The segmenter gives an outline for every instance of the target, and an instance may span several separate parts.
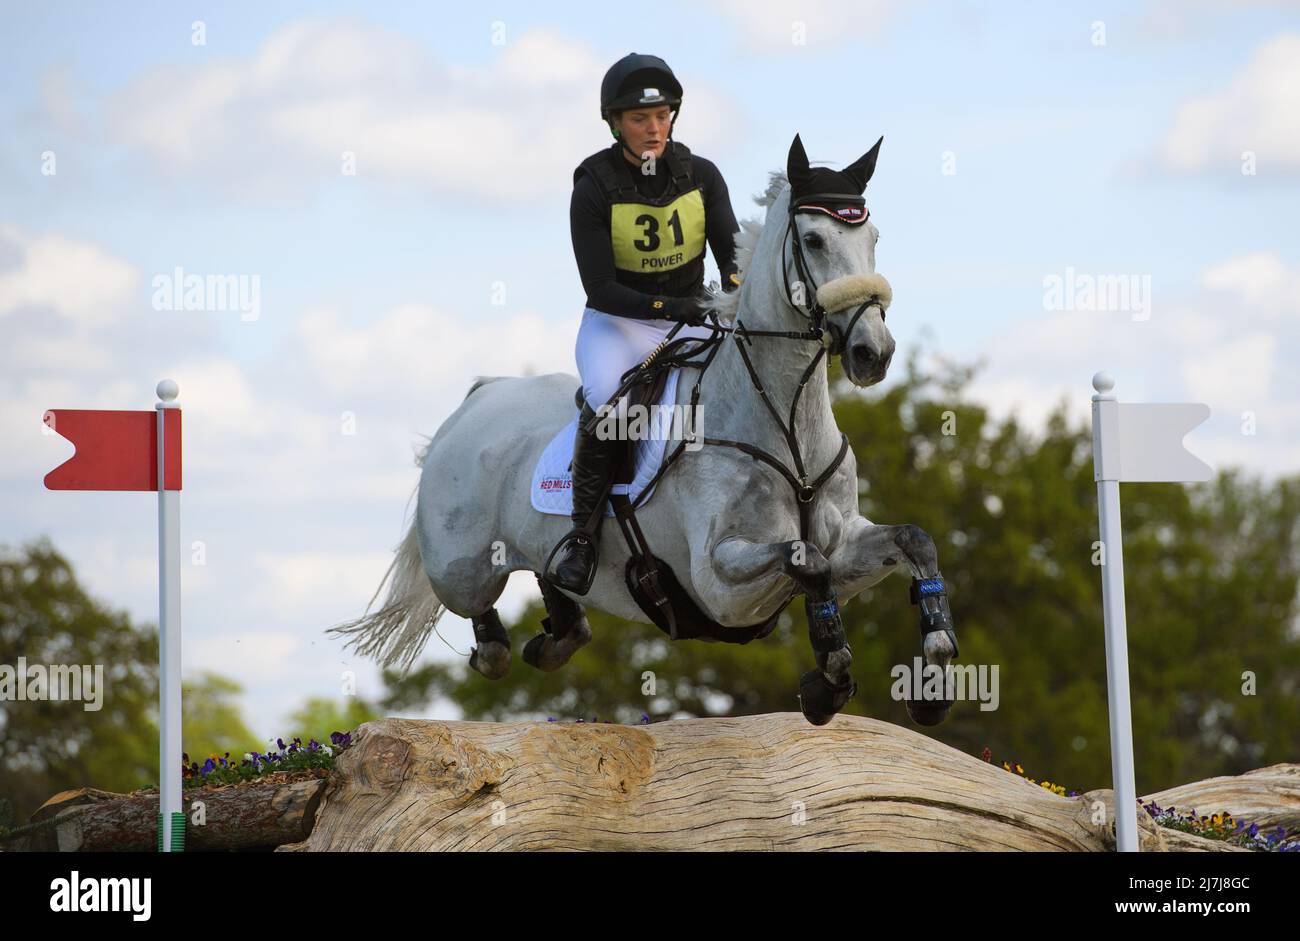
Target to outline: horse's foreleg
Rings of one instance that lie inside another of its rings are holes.
[[[736,589],[777,571],[790,577],[803,590],[811,643],[818,667],[801,677],[799,696],[802,712],[815,725],[826,724],[857,690],[849,672],[852,656],[840,617],[831,563],[815,545],[797,540],[779,543],[756,543],[736,536],[717,544],[712,554],[715,575]]]
[[[838,591],[850,597],[875,584],[904,565],[912,574],[911,601],[918,606],[924,660],[927,665],[936,665],[946,672],[950,662],[959,652],[944,582],[938,568],[937,548],[929,534],[913,524],[879,525],[859,517],[848,536],[831,556],[834,583]],[[920,725],[935,725],[945,718],[952,701],[945,698],[941,700],[905,700],[909,713]]]
[[[548,615],[543,620],[543,631],[529,641],[522,652],[525,662],[543,671],[550,672],[556,670],[567,662],[577,650],[591,640],[592,634],[582,606],[557,589],[547,580],[537,574],[537,580]]]

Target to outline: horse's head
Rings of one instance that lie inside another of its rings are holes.
[[[873,173],[883,136],[869,151],[842,171],[810,166],[800,138],[796,135],[789,151],[786,174],[789,186],[770,204],[765,229],[772,230],[780,212],[785,214],[785,233],[781,247],[783,291],[790,316],[823,329],[830,354],[839,354],[846,375],[857,386],[871,386],[884,378],[896,345],[884,321],[891,298],[890,284],[875,271],[875,246],[880,233],[870,221],[862,194]]]

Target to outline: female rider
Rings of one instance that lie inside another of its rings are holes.
[[[734,235],[738,229],[724,180],[715,165],[672,139],[672,126],[680,110],[683,89],[666,63],[656,56],[632,53],[613,64],[602,81],[600,112],[616,141],[585,159],[575,170],[570,212],[571,240],[587,301],[574,349],[585,401],[578,423],[572,468],[573,524],[550,581],[577,594],[585,594],[593,577],[604,506],[598,506],[623,441],[615,437],[603,440],[585,427],[619,387],[621,375],[647,357],[678,321],[683,324],[676,337],[710,337],[699,296],[703,283],[705,242],[712,251],[726,292],[738,288]],[[596,515],[590,536],[582,530]]]

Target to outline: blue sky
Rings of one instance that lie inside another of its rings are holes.
[[[452,409],[475,374],[569,371],[583,298],[567,236],[572,166],[610,140],[596,114],[602,71],[627,51],[654,52],[670,61],[687,90],[676,136],[720,166],[742,218],[799,132],[813,161],[842,166],[886,136],[867,200],[882,236],[876,257],[896,296],[889,320],[900,349],[988,362],[971,391],[996,411],[1036,424],[1063,397],[1082,422],[1095,370],[1111,369],[1121,399],[1208,402],[1214,415],[1193,441],[1207,461],[1273,476],[1300,468],[1300,381],[1294,377],[1300,307],[1300,3],[1140,3],[1136,4],[725,2],[659,5],[635,24],[612,6],[350,4],[0,4],[0,120],[0,381],[4,387],[0,520],[11,544],[48,533],[100,597],[143,621],[156,618],[154,506],[146,494],[50,494],[40,479],[72,449],[39,431],[45,407],[150,408],[157,379],[176,378],[187,414],[183,544],[203,543],[208,560],[185,571],[185,668],[239,676],[257,731],[269,736],[303,695],[337,695],[340,670],[357,669],[363,695],[377,695],[376,672],[319,632],[361,611],[386,567],[416,478],[411,451]],[[187,272],[259,277],[260,312],[153,310],[150,279],[180,266]],[[1044,279],[1064,272],[1149,279],[1150,312],[1045,310]],[[465,622],[448,617],[441,630],[463,652],[471,639]],[[532,595],[532,583],[515,576],[506,611]],[[340,173],[342,152],[355,153],[357,174]],[[356,434],[339,433],[343,413],[355,415]],[[492,304],[493,284],[506,286],[506,304]],[[454,657],[436,638],[426,656]]]

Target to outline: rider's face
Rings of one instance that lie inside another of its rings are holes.
[[[622,112],[617,123],[622,136],[631,150],[639,156],[649,153],[657,159],[663,156],[671,122],[671,111],[666,105],[653,108],[634,109]]]

